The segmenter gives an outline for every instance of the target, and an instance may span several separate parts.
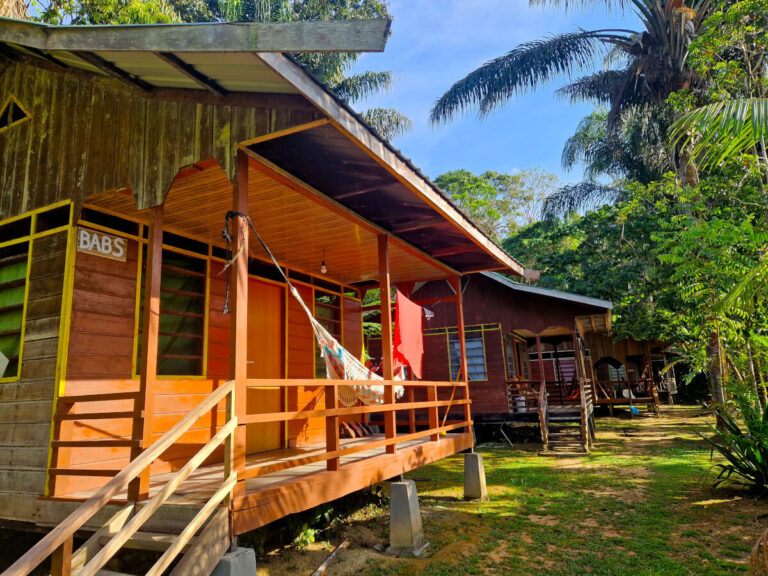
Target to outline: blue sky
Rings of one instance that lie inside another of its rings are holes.
[[[392,33],[384,53],[362,55],[353,71],[392,70],[397,76],[392,91],[355,105],[359,109],[376,106],[395,107],[407,115],[414,121],[414,132],[393,142],[397,147],[432,179],[449,170],[463,168],[479,173],[485,170],[509,172],[538,166],[555,173],[565,182],[580,180],[580,171],[564,172],[560,165],[560,156],[564,142],[574,131],[580,119],[592,109],[590,105],[572,105],[555,97],[554,90],[562,84],[557,82],[513,100],[505,107],[482,121],[472,114],[433,129],[427,121],[430,108],[436,99],[455,82],[486,61],[505,53],[520,43],[541,38],[552,33],[572,31],[579,27],[590,29],[610,27],[639,30],[641,25],[633,14],[608,13],[596,8],[568,13],[552,8],[529,8],[527,0],[389,0],[390,11],[394,18]]]

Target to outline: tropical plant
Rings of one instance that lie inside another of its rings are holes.
[[[719,470],[715,483],[715,487],[728,483],[742,484],[763,491],[768,485],[768,407],[762,408],[749,399],[739,399],[736,405],[736,411],[730,410],[723,406],[717,407],[716,412],[720,427],[710,426],[714,435],[710,436],[701,435],[714,449],[728,461],[724,464],[717,464],[713,467]],[[739,424],[739,419],[743,421],[744,431]]]
[[[596,184],[595,176],[602,175],[636,178],[645,184],[674,168],[674,156],[666,153],[664,142],[669,119],[665,103],[671,93],[692,87],[696,75],[687,64],[688,48],[703,22],[711,12],[710,0],[604,0],[598,3],[608,8],[631,7],[644,27],[642,31],[622,29],[580,30],[522,44],[504,55],[488,62],[453,85],[433,106],[430,117],[434,124],[446,122],[459,113],[477,109],[479,117],[485,117],[515,96],[537,88],[556,78],[567,77],[568,83],[558,90],[558,94],[574,103],[588,101],[605,107],[604,111],[586,117],[565,148],[563,159],[566,168],[581,161],[587,164],[587,178],[584,184],[559,190],[556,198],[546,206],[547,213],[563,215],[565,210],[597,204],[618,197],[618,190],[608,190],[604,184]],[[530,0],[531,5],[549,4],[568,9],[574,7],[591,8],[597,3],[592,0]],[[592,73],[576,78],[577,74],[596,66],[600,61],[602,65]],[[591,146],[584,148],[585,139]]]

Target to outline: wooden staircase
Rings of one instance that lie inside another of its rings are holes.
[[[579,378],[579,399],[572,404],[552,404],[545,400],[541,403],[546,407],[546,417],[541,420],[543,447],[542,455],[585,454],[592,447],[595,436],[594,413],[594,401],[592,383],[587,379]],[[543,383],[541,389],[546,389]]]
[[[183,555],[171,572],[172,576],[209,576],[230,545],[231,539],[228,505],[237,479],[233,467],[233,434],[237,426],[234,399],[234,381],[229,381],[214,391],[170,430],[137,457],[4,572],[1,576],[27,576],[50,555],[53,576],[116,576],[120,574],[103,568],[120,549],[131,548],[161,552],[160,557],[146,574],[152,576],[163,575],[179,555]],[[224,424],[204,447],[200,450],[154,494],[147,500],[126,503],[73,554],[73,536],[96,514],[115,499],[121,493],[205,414],[216,407],[222,400],[226,400],[226,416]],[[181,485],[223,442],[225,446],[224,478],[216,491],[190,520],[178,526],[178,530],[165,533],[142,530],[151,516],[162,507]]]

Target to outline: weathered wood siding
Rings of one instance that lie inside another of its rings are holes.
[[[213,157],[232,179],[238,142],[316,119],[321,115],[298,95],[254,95],[253,100],[228,106],[226,98],[219,103],[155,99],[114,79],[79,71],[57,69],[41,60],[24,58],[0,68],[0,103],[14,95],[29,113],[30,118],[0,133],[0,220],[71,198],[78,208],[86,197],[110,189],[131,189],[140,209],[162,201],[180,168]],[[10,501],[22,493],[36,498],[44,492],[51,428],[67,234],[62,233],[34,241],[24,345],[20,380],[0,385],[0,511],[10,507]],[[130,357],[125,355],[132,332],[134,310],[128,292],[135,291],[135,284],[118,285],[120,274],[113,274],[104,293],[76,295],[73,323],[81,332],[73,342],[69,378],[86,377],[98,388],[97,374],[108,380],[120,374],[127,389],[135,383],[130,379]],[[210,376],[225,378],[228,373],[228,320],[211,311]],[[118,298],[126,305],[118,320],[110,326],[90,315],[104,312],[100,300]],[[209,381],[190,381],[185,390],[175,390],[173,395],[183,395],[190,402],[199,401],[216,383]],[[188,408],[169,396],[163,399],[173,409],[155,421],[154,430],[158,435],[179,418],[171,413]],[[106,360],[91,352],[105,338],[122,338],[121,352]],[[218,310],[223,291],[221,280],[211,279],[211,308]],[[188,440],[190,449],[210,435],[211,417]],[[158,466],[174,468],[187,451],[181,449]],[[123,454],[104,454],[97,459],[121,461]],[[108,334],[109,330],[127,329],[130,324],[131,333]],[[81,266],[80,280],[93,271]],[[73,385],[66,393],[88,392]],[[13,519],[34,520],[19,513]]]
[[[18,381],[0,384],[0,510],[4,508],[3,499],[25,494],[38,496],[44,492],[56,372],[60,314],[64,279],[67,239],[66,231],[33,240],[29,286],[28,307],[25,322],[24,345],[20,377]]]
[[[234,178],[235,155],[238,144],[242,141],[316,119],[320,114],[298,96],[283,95],[284,107],[274,106],[275,96],[261,105],[257,94],[251,107],[154,99],[115,80],[82,72],[56,70],[36,60],[14,62],[0,75],[0,103],[13,94],[30,113],[30,119],[0,133],[0,220],[71,197],[79,205],[86,196],[106,190],[131,188],[140,209],[155,205],[163,199],[179,169],[205,159],[215,158],[230,178]]]

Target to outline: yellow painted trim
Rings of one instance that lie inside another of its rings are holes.
[[[138,341],[140,317],[141,305],[141,284],[144,246],[141,242],[137,242],[137,248],[138,252],[137,259],[137,269],[136,280],[134,320],[132,365],[131,370],[132,378],[135,379],[139,377],[137,373],[138,368],[137,364],[138,352]],[[143,233],[144,224],[139,224],[139,236]]]
[[[55,423],[55,416],[59,398],[65,394],[66,384],[66,374],[68,359],[69,342],[71,331],[71,320],[75,271],[76,247],[76,227],[72,225],[73,215],[70,209],[70,225],[67,235],[67,244],[61,309],[60,316],[60,326],[53,402],[52,406],[50,435],[46,471],[46,480],[44,488],[44,496],[49,496],[50,473],[48,472],[52,466],[53,450],[52,443],[54,439]]]
[[[208,337],[209,327],[210,305],[210,288],[211,266],[210,258],[212,249],[210,244],[208,246],[208,256],[206,260],[205,274],[204,309],[203,343],[202,372],[203,377],[207,377],[208,359]]]
[[[0,248],[2,248],[20,243],[31,240],[33,238],[41,238],[62,232],[67,230],[69,226],[62,226],[57,228],[38,233],[32,234],[7,241],[0,243]],[[33,215],[32,218],[36,218],[36,215]]]
[[[134,235],[121,231],[117,230],[98,224],[90,222],[86,220],[79,219],[77,222],[77,226],[82,226],[91,229],[108,233],[112,235],[121,237],[132,240],[139,240],[141,237]]]
[[[43,207],[37,208],[9,218],[0,221],[0,226],[3,226],[9,223],[20,220],[38,213],[48,211],[72,203],[72,201],[68,199],[51,204]],[[31,228],[34,230],[34,227]]]
[[[27,266],[25,280],[24,302],[22,316],[22,320],[17,367],[16,381],[19,379],[22,369],[24,342],[26,330],[26,318],[28,310],[29,290],[32,257],[34,241],[35,237],[33,235],[29,240]],[[36,221],[36,214],[33,214],[31,224],[33,231]]]

